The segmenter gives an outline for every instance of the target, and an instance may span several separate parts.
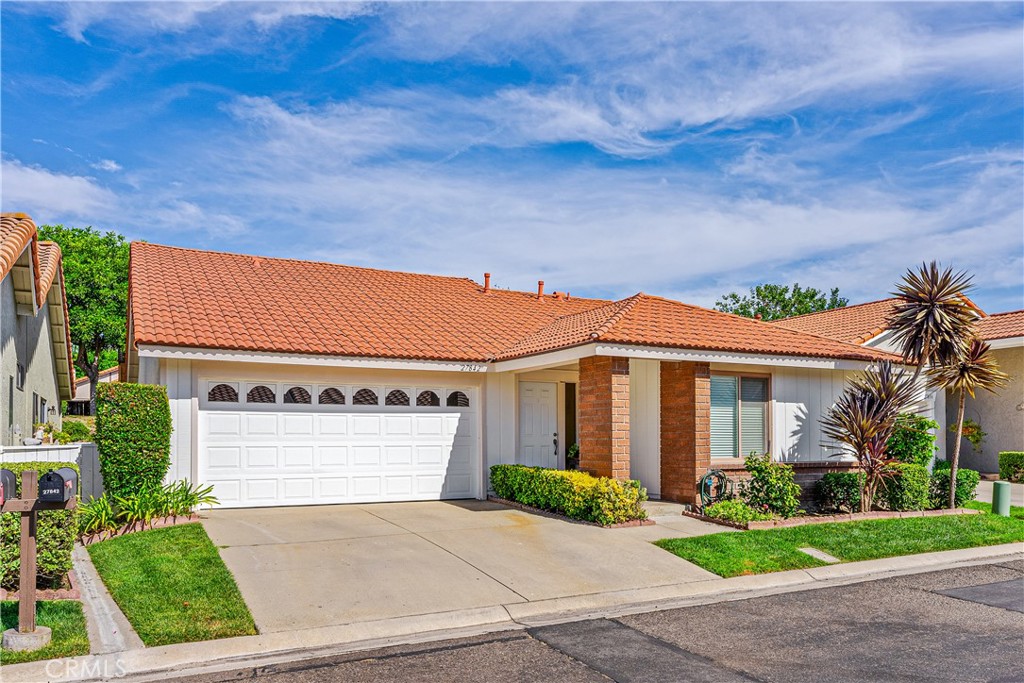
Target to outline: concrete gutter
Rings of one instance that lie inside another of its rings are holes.
[[[808,569],[703,581],[414,616],[150,648],[137,648],[116,652],[2,667],[4,683],[34,683],[38,681],[88,681],[113,678],[135,682],[163,680],[170,676],[199,675],[397,645],[420,643],[592,618],[611,617],[835,586],[906,575],[1024,558],[1024,544],[1016,543],[834,565]]]
[[[143,643],[132,627],[130,623],[111,596],[92,563],[87,550],[77,543],[72,554],[74,568],[80,585],[81,600],[87,623],[87,628],[92,654],[104,654],[144,648]]]

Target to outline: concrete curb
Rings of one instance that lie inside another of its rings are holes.
[[[143,643],[132,627],[130,623],[112,597],[97,572],[85,547],[76,544],[72,554],[74,567],[80,575],[81,600],[86,619],[92,654],[112,653],[143,648]]]
[[[122,652],[4,666],[2,679],[9,683],[25,683],[41,681],[86,681],[114,678],[136,682],[163,680],[170,675],[181,676],[225,671],[404,644],[422,643],[591,618],[610,617],[857,583],[891,577],[1024,558],[1024,543],[938,552],[767,574],[710,580],[430,614],[151,648],[132,649]]]

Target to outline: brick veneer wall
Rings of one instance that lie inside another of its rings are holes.
[[[660,362],[661,499],[693,504],[697,503],[696,481],[710,465],[710,367],[708,363],[685,362]]]
[[[580,447],[580,469],[597,476],[612,477],[618,479],[628,479],[630,474],[630,424],[629,419],[630,407],[629,394],[630,383],[628,358],[595,356],[580,359],[579,366],[578,405],[579,418],[577,428]]]

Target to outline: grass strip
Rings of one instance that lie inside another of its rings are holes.
[[[125,535],[88,546],[88,550],[99,575],[145,645],[154,646],[256,634],[254,621],[231,574],[201,524],[195,523]]]

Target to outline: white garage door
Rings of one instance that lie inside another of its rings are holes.
[[[477,392],[469,388],[345,385],[316,385],[288,383],[206,380],[200,382],[199,441],[199,481],[214,485],[214,492],[223,507],[245,507],[470,498],[476,495],[477,465],[480,461]]]

